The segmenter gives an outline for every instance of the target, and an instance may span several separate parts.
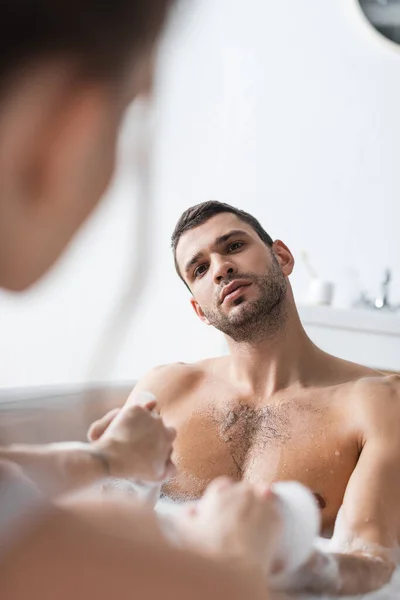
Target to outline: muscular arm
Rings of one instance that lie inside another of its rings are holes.
[[[389,378],[383,382],[369,385],[362,383],[356,391],[361,395],[355,404],[353,418],[360,421],[362,451],[357,465],[348,483],[342,508],[337,519],[332,545],[334,562],[324,570],[324,565],[328,566],[327,561],[321,554],[313,557],[310,570],[303,583],[303,587],[316,592],[330,591],[343,594],[354,594],[367,593],[381,587],[390,581],[395,565],[395,553],[398,546],[400,526],[400,389],[399,382],[394,378]]]

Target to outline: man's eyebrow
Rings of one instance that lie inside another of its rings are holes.
[[[241,230],[233,230],[217,238],[214,243],[214,246],[219,246],[223,244],[228,241],[231,237],[233,237],[237,235],[243,235],[247,236],[248,235],[245,231]]]
[[[186,264],[185,269],[185,273],[188,274],[192,267],[202,258],[203,254],[203,252],[197,252]]]
[[[247,236],[248,235],[245,231],[241,230],[233,230],[215,239],[213,246],[216,247],[220,246],[225,243],[231,238],[237,235],[243,235]],[[202,258],[204,253],[201,251],[199,251],[186,263],[185,268],[185,273],[188,274],[192,267]]]

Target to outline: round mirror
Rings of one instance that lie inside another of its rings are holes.
[[[358,0],[362,10],[369,21],[378,32],[390,40],[400,45],[400,0]]]

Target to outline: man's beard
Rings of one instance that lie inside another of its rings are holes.
[[[211,325],[237,342],[254,342],[272,337],[283,328],[286,320],[286,311],[287,281],[275,256],[273,256],[273,262],[265,274],[261,276],[251,273],[234,274],[224,282],[226,286],[230,281],[243,279],[249,281],[260,289],[260,296],[255,300],[249,301],[245,300],[244,295],[237,298],[231,304],[239,308],[231,310],[228,315],[219,310],[219,299],[220,289],[216,301],[216,309],[202,309]]]

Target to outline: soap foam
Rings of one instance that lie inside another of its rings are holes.
[[[282,566],[281,571],[272,578],[274,586],[284,586],[285,580],[289,574],[294,572],[306,562],[312,553],[314,541],[319,532],[320,526],[320,513],[314,495],[304,486],[296,482],[282,482],[273,485],[271,488],[278,498],[281,515],[283,523],[283,528],[276,547],[276,559]]]
[[[360,596],[336,596],[320,595],[298,594],[294,596],[288,595],[286,599],[301,600],[378,600],[399,600],[400,596],[400,566],[395,572],[390,583],[379,590],[371,593]]]
[[[294,595],[288,594],[284,597],[295,600],[362,600],[399,600],[400,596],[400,566],[395,572],[390,583],[379,590],[362,596],[338,596],[299,594]],[[345,529],[339,512],[335,530],[334,537],[330,540],[317,537],[314,541],[314,547],[326,554],[329,559],[329,552],[339,552],[351,549],[345,546],[349,539],[345,534]],[[163,497],[156,505],[156,510],[162,519],[165,516],[172,517],[176,517],[179,513],[182,507],[182,503],[178,503]],[[331,572],[326,574],[331,577],[335,577],[335,565],[327,561],[326,568],[332,567]],[[351,543],[353,544],[352,549],[357,542],[353,538]],[[363,551],[368,550],[363,543]]]

